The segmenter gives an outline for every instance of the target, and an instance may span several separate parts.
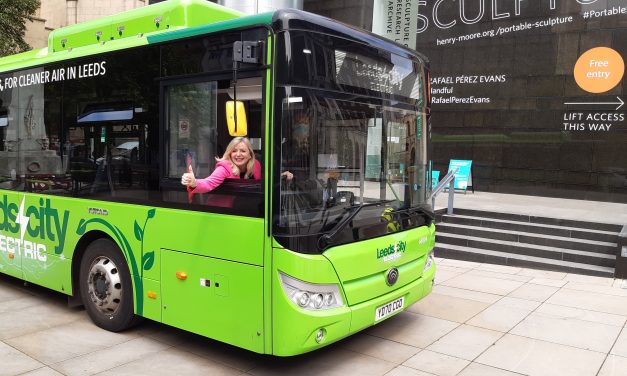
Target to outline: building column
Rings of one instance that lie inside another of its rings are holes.
[[[78,0],[67,0],[66,7],[67,11],[66,12],[66,25],[72,25],[77,23],[78,11],[77,12],[78,4]]]

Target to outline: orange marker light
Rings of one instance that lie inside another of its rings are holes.
[[[10,253],[9,256],[8,254],[9,259],[14,259],[15,257],[15,255]]]
[[[187,273],[183,272],[178,272],[177,271],[176,276],[179,280],[186,280],[188,278]]]
[[[157,294],[156,293],[152,291],[148,291],[147,294],[148,298],[152,299],[156,299],[157,298]]]

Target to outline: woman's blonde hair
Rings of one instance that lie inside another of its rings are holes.
[[[221,159],[216,157],[217,162],[226,161],[230,162],[231,166],[231,170],[234,175],[238,176],[242,173],[237,166],[232,160],[230,155],[237,144],[244,143],[248,150],[251,157],[246,166],[245,176],[248,178],[254,175],[255,156],[252,145],[247,137],[234,137],[229,143]]]

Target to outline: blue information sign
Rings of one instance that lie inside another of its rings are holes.
[[[454,167],[456,167],[459,169],[455,175],[455,189],[466,190],[468,186],[472,186],[472,179],[471,170],[472,160],[450,160],[449,171]]]
[[[436,187],[439,181],[439,179],[440,171],[436,170],[432,170],[432,191]]]

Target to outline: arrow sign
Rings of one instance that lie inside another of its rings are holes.
[[[624,105],[624,101],[621,98],[617,96],[616,99],[617,97],[618,102],[567,102],[563,104],[568,105],[617,105],[616,109],[614,110],[618,110]]]

